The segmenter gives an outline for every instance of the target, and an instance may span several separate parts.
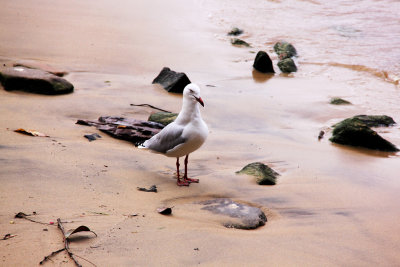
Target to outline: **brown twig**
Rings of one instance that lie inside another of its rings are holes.
[[[159,108],[149,104],[129,104],[132,106],[145,106],[158,110],[163,112],[172,113],[172,112]]]
[[[16,236],[18,235],[7,234],[1,239],[0,240],[7,240]]]
[[[88,262],[94,266],[96,266],[94,263],[78,255],[74,254],[70,251],[69,246],[68,236],[72,234],[68,232],[65,232],[65,230],[62,223],[60,218],[58,218],[57,221],[57,225],[58,227],[61,231],[63,235],[64,247],[64,248],[58,250],[53,252],[47,256],[45,256],[43,260],[40,262],[40,266],[41,265],[48,260],[51,260],[51,256],[52,257],[65,250],[68,254],[69,256],[74,262],[76,266],[80,267],[82,266],[77,260],[75,257],[77,257],[84,260]],[[84,226],[81,226],[76,229],[75,230],[80,229],[80,231],[89,231],[93,233],[97,236],[97,234],[88,228]],[[82,230],[82,228],[83,227],[86,229]],[[73,230],[72,235],[74,232]]]
[[[49,223],[45,223],[33,220],[33,219],[28,218],[28,216],[31,216],[22,212],[20,212],[16,214],[15,217],[16,218],[22,218],[32,222],[37,223],[44,225],[53,225]]]
[[[43,260],[39,263],[41,265],[52,257],[60,252],[64,251],[65,249],[66,248],[61,248],[63,249],[60,249],[56,251],[53,252],[47,256],[45,256]]]
[[[57,219],[58,227],[61,231],[63,235],[64,247],[64,248],[67,252],[70,257],[78,267],[82,267],[82,265],[75,259],[74,255],[69,249],[69,243],[66,237],[65,238],[65,233],[66,233],[62,224],[60,218]]]

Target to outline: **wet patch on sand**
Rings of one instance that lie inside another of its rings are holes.
[[[232,228],[248,230],[255,229],[266,224],[268,212],[267,209],[255,204],[227,197],[208,197],[182,198],[168,201],[168,205],[174,205],[176,210],[174,214],[179,217],[185,217],[185,219],[190,220],[202,221],[208,224],[209,223],[225,226],[227,228]]]

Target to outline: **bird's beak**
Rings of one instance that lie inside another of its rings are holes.
[[[199,98],[195,97],[195,98],[204,108],[204,103],[202,99],[201,98],[200,96]]]

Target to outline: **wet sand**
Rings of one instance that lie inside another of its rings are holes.
[[[329,142],[329,126],[344,118],[359,114],[386,114],[400,122],[400,116],[396,103],[400,103],[399,87],[372,73],[327,63],[323,65],[300,63],[298,73],[289,76],[278,73],[272,77],[252,72],[253,48],[242,49],[231,46],[225,34],[229,30],[216,23],[210,15],[214,7],[204,2],[192,1],[184,6],[178,1],[156,1],[135,3],[99,1],[72,1],[56,4],[45,0],[39,5],[22,1],[4,3],[0,15],[0,62],[20,61],[31,64],[46,65],[70,72],[65,78],[75,85],[75,93],[61,96],[45,96],[0,90],[0,180],[0,235],[15,234],[14,238],[0,242],[0,266],[36,266],[46,255],[62,247],[62,237],[57,228],[12,218],[19,210],[28,213],[37,212],[35,219],[46,222],[62,218],[68,230],[80,225],[88,225],[99,237],[74,242],[70,245],[74,252],[99,266],[300,266],[360,266],[373,265],[392,266],[399,263],[400,203],[398,174],[400,159],[398,155],[334,145]],[[136,149],[132,144],[112,138],[102,133],[100,141],[88,142],[82,135],[99,131],[95,129],[75,124],[77,119],[95,119],[102,115],[113,115],[146,119],[153,110],[129,105],[146,103],[176,112],[180,111],[181,97],[167,93],[150,82],[164,66],[186,73],[192,81],[200,85],[205,105],[202,114],[210,129],[210,135],[204,146],[190,156],[189,174],[201,181],[185,189],[175,185],[175,160]],[[267,214],[268,222],[264,227],[251,231],[228,229],[221,225],[221,219],[201,210],[198,201],[216,197],[227,197],[259,207]],[[259,186],[249,177],[236,175],[235,171],[254,161],[262,161],[281,173],[276,186]],[[399,126],[377,129],[383,136],[400,147]],[[33,129],[48,134],[49,138],[30,137],[12,132],[18,128]],[[61,253],[47,265],[74,266],[65,253]],[[341,96],[352,102],[352,106],[333,106],[328,103],[332,96]],[[156,211],[156,207],[174,205],[173,216],[161,216]],[[136,191],[136,187],[148,187],[154,184],[160,189],[157,194]],[[320,130],[327,130],[325,138],[318,142],[317,137]],[[277,57],[271,53],[276,67]],[[80,260],[85,267],[91,264]]]

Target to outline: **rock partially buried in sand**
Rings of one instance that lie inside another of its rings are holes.
[[[22,66],[15,67],[8,67],[0,69],[0,81],[5,90],[9,91],[16,90],[20,90],[35,93],[49,95],[53,95],[64,94],[73,92],[74,87],[71,83],[64,79],[48,72],[42,70],[24,67]]]
[[[296,72],[297,70],[297,68],[292,58],[286,58],[278,62],[278,66],[283,73],[287,73]]]
[[[243,33],[243,30],[236,27],[234,27],[229,33],[228,31],[228,35],[235,36],[237,36]]]
[[[175,120],[178,115],[177,113],[163,112],[156,112],[158,113],[154,113],[149,116],[148,121],[150,121],[160,123],[166,126],[167,125]]]
[[[250,47],[250,44],[243,40],[238,38],[232,38],[231,40],[231,44],[237,46],[241,46]]]
[[[274,50],[278,55],[280,60],[282,60],[286,58],[290,58],[296,56],[297,56],[297,52],[294,46],[291,44],[285,41],[279,41],[273,46]]]
[[[330,103],[330,104],[335,105],[351,105],[351,102],[348,101],[338,97],[333,97],[335,98],[331,98]]]
[[[198,203],[204,205],[203,209],[211,212],[215,214],[219,214],[227,217],[224,221],[223,225],[228,228],[233,228],[249,230],[265,225],[267,219],[263,211],[259,208],[244,204],[236,202],[230,199],[224,198],[219,199],[213,199],[205,201]]]
[[[176,93],[182,93],[186,85],[190,84],[191,82],[185,73],[180,73],[173,71],[169,68],[168,67],[164,67],[159,74],[153,81],[152,83],[155,84],[155,83],[160,84],[163,88],[169,92]]]
[[[256,182],[261,185],[275,185],[277,177],[279,174],[265,164],[258,162],[254,162],[256,163],[251,163],[242,168],[241,170],[236,172],[238,174],[245,174],[253,176],[256,178]]]
[[[384,115],[357,115],[353,117],[352,118],[353,121],[358,121],[365,124],[370,127],[392,126],[397,123],[391,117]]]
[[[369,127],[388,126],[392,125],[396,122],[390,117],[384,115],[375,116],[359,115],[354,117],[346,119],[340,122],[333,126],[334,128],[330,141],[336,143],[340,144],[366,148],[376,150],[388,152],[395,152],[400,150],[396,146],[383,138],[375,131]]]
[[[254,69],[255,69],[260,72],[265,73],[275,73],[275,70],[274,72],[272,61],[269,56],[265,51],[259,51],[256,56],[253,65]]]

